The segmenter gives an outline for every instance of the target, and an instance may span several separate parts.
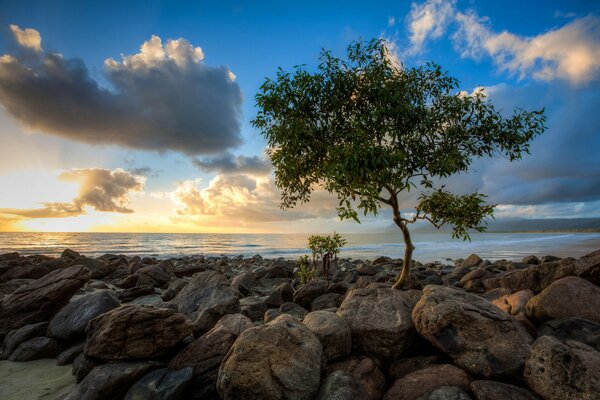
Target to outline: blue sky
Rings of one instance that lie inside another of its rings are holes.
[[[140,122],[123,116],[107,131],[99,121],[111,119],[111,110],[135,113],[129,105],[113,108],[101,99],[91,99],[89,103],[107,106],[102,114],[89,116],[97,122],[98,130],[86,134],[84,125],[73,126],[70,105],[59,103],[65,86],[37,87],[33,96],[26,98],[4,91],[0,96],[0,140],[7,155],[0,161],[0,184],[13,186],[13,192],[0,198],[0,230],[35,230],[288,231],[292,220],[307,230],[329,227],[336,219],[327,196],[317,197],[312,207],[278,218],[277,193],[267,172],[248,171],[248,165],[260,164],[265,142],[248,123],[255,116],[254,95],[266,76],[272,76],[278,66],[288,69],[297,64],[315,65],[320,49],[326,48],[341,56],[350,41],[378,37],[388,38],[398,59],[410,67],[433,59],[461,81],[461,89],[470,92],[484,86],[491,100],[507,111],[517,106],[531,108],[547,107],[549,129],[532,147],[532,156],[514,166],[504,160],[478,161],[472,174],[452,181],[458,189],[478,189],[490,194],[490,200],[499,204],[498,216],[549,217],[600,217],[600,123],[599,109],[600,45],[600,1],[384,1],[314,2],[239,2],[129,1],[125,2],[43,1],[2,2],[0,18],[0,55],[12,55],[20,64],[39,69],[30,55],[62,54],[62,60],[77,59],[88,70],[86,78],[100,88],[77,91],[75,98],[111,95],[137,85],[127,99],[137,100],[162,83],[143,78],[150,88],[139,89],[142,81],[121,57],[139,54],[141,45],[156,35],[165,48],[169,40],[185,39],[194,48],[200,47],[204,58],[196,60],[207,68],[174,79],[182,88],[172,94],[178,106],[160,105],[183,120],[174,137],[166,127],[146,136],[144,127],[117,132],[121,126]],[[210,112],[187,103],[186,87],[196,84],[194,79],[206,80],[189,99],[203,104],[203,93],[214,93],[219,102],[232,106],[221,121],[241,113],[222,136],[209,117],[220,115],[215,101]],[[214,147],[195,146],[185,132],[205,123],[216,140]],[[117,189],[96,183],[101,174],[93,168],[107,170],[105,185],[121,184],[127,177],[114,172],[120,169],[139,179]],[[233,167],[228,171],[198,168],[193,161],[227,160]],[[41,36],[40,50],[16,38],[29,27]],[[33,102],[54,110],[44,119],[31,109]],[[385,212],[381,217],[366,222],[371,227],[388,225]],[[9,69],[0,84],[7,88],[15,74]],[[218,204],[227,201],[241,206],[224,208]],[[115,62],[111,70],[104,61],[111,57]],[[236,76],[230,83],[225,74],[228,70]]]

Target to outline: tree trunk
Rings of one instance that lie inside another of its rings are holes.
[[[412,259],[412,254],[415,248],[412,242],[409,230],[405,222],[401,217],[397,198],[395,192],[390,190],[391,197],[390,200],[393,212],[393,220],[400,229],[402,233],[405,246],[403,264],[401,272],[398,276],[396,281],[392,287],[394,289],[401,289],[407,280],[409,276]]]
[[[401,222],[398,224],[402,232],[405,246],[404,256],[402,269],[395,283],[392,287],[394,289],[401,289],[407,280],[409,276],[412,259],[412,254],[415,248],[412,243],[410,233],[405,223]]]

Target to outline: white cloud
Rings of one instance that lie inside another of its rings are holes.
[[[36,30],[31,28],[21,29],[17,25],[11,24],[9,27],[10,30],[18,44],[26,48],[31,49],[37,52],[42,52],[41,41],[41,37],[40,33]]]
[[[428,0],[421,4],[412,3],[410,12],[407,18],[408,27],[411,46],[409,53],[415,54],[422,51],[425,41],[429,38],[437,38],[443,35],[454,14],[455,0]]]

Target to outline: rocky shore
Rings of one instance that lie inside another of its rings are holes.
[[[600,250],[578,259],[528,256],[520,262],[483,260],[474,254],[454,265],[415,263],[405,291],[390,289],[402,261],[382,257],[369,261],[339,259],[328,277],[301,284],[295,273],[295,260],[233,257],[192,257],[164,260],[108,254],[90,259],[67,248],[60,257],[24,256],[14,253],[0,255],[0,331],[1,355],[0,368],[0,396],[4,399],[32,398],[80,400],[105,399],[262,399],[459,400],[600,399]],[[48,359],[59,366],[72,365],[73,382],[69,387],[60,369],[60,383],[55,389],[50,382],[34,394],[35,378],[23,379],[24,371],[49,367]]]

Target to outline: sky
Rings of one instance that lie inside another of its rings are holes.
[[[386,38],[395,57],[407,68],[434,60],[461,82],[461,91],[484,90],[490,100],[502,110],[546,108],[548,130],[531,144],[531,154],[518,162],[496,159],[478,159],[469,173],[453,177],[449,185],[457,191],[481,191],[496,205],[496,218],[559,218],[600,217],[600,1],[512,1],[496,2],[471,0],[383,1],[347,1],[342,8],[337,1],[270,2],[266,1],[118,1],[0,1],[0,231],[195,232],[358,232],[379,229],[391,225],[389,209],[358,224],[337,219],[335,197],[318,191],[309,204],[285,212],[279,208],[280,194],[264,151],[266,142],[250,122],[256,115],[254,97],[266,77],[273,77],[278,67],[288,70],[301,63],[313,70],[323,47],[341,57],[351,41]],[[411,197],[402,204],[409,212]]]

